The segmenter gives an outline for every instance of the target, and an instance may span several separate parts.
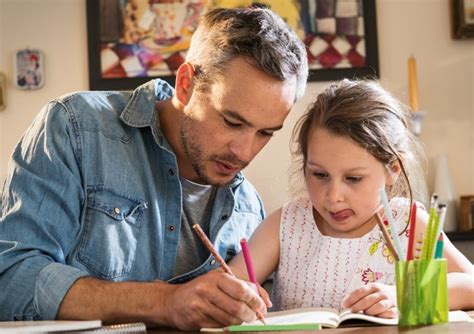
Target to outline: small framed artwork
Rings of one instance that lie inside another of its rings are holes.
[[[218,7],[234,8],[258,5],[268,7],[282,17],[296,32],[306,46],[310,71],[308,81],[322,81],[369,76],[379,77],[375,7],[375,0],[264,0],[259,1],[245,0],[185,0],[151,1],[87,0],[87,16],[89,59],[89,81],[91,90],[124,90],[133,89],[152,78],[160,77],[173,84],[176,70],[184,62],[191,38],[198,24],[199,19],[207,10]]]
[[[474,0],[451,0],[452,6],[452,17],[453,37],[456,39],[470,38],[474,37]]]
[[[7,104],[7,89],[6,76],[2,73],[0,71],[0,111],[4,110],[6,108]]]
[[[473,221],[474,219],[474,195],[464,195],[460,197],[460,210],[459,231],[470,231],[474,229]]]
[[[27,90],[31,90],[38,89],[42,87],[44,83],[44,57],[42,51],[38,50],[30,49],[24,49],[17,52],[15,56],[15,84],[17,88]]]

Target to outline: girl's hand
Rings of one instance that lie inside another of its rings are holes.
[[[370,283],[356,290],[342,300],[341,307],[349,309],[354,313],[362,311],[368,315],[384,318],[396,318],[398,315],[396,299],[396,290],[395,286],[391,286],[379,283]]]

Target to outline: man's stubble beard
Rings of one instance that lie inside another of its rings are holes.
[[[199,142],[198,137],[200,136],[195,136],[196,132],[195,130],[198,126],[192,118],[185,116],[182,124],[180,132],[183,145],[184,152],[194,171],[199,179],[195,181],[203,184],[217,186],[223,186],[229,184],[231,180],[227,182],[220,182],[213,180],[210,176],[206,174],[205,169],[205,159],[207,159],[202,146]]]

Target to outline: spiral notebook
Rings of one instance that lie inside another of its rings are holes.
[[[146,326],[143,322],[140,322],[136,323],[131,323],[103,326],[99,328],[84,331],[80,331],[79,333],[146,333]],[[79,332],[74,332],[74,333],[78,333]]]
[[[102,322],[98,320],[79,321],[73,320],[45,320],[43,321],[10,321],[0,322],[0,333],[4,334],[11,333],[36,333],[59,332],[90,330],[99,328],[102,326]]]
[[[69,333],[82,333],[80,334],[89,333],[146,333],[146,325],[142,322],[102,326],[102,322],[99,320],[77,321],[67,320],[52,320],[50,321],[14,321],[0,322],[0,333],[4,334],[17,333]]]

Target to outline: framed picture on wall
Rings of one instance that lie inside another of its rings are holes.
[[[452,15],[453,37],[456,39],[460,39],[465,38],[474,37],[474,0],[451,0],[452,6]]]
[[[87,0],[87,14],[89,61],[89,74],[90,90],[125,90],[132,89],[152,78],[159,77],[173,84],[176,70],[184,61],[192,35],[196,28],[200,17],[209,9],[217,7],[244,7],[257,4],[268,7],[281,16],[297,33],[306,45],[310,70],[308,81],[326,81],[349,77],[379,77],[375,7],[375,0],[265,0],[260,1],[242,0],[191,0],[169,1],[145,0]]]
[[[6,76],[1,71],[0,74],[0,111],[4,110],[7,106],[7,89]]]

